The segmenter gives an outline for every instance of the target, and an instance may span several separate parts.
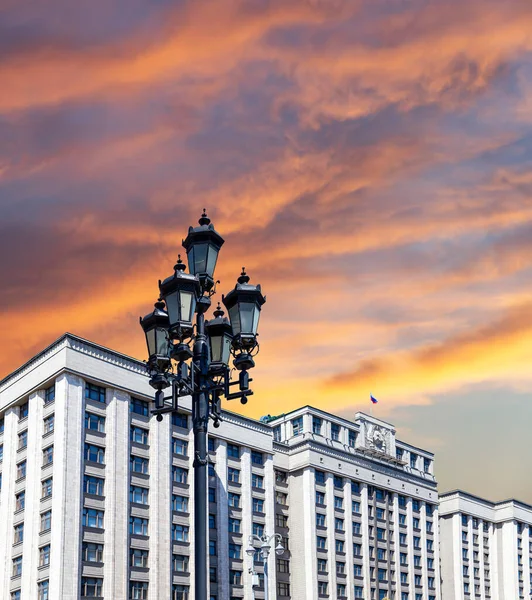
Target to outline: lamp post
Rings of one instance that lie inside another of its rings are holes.
[[[213,420],[214,427],[219,427],[221,419],[221,396],[228,400],[237,399],[244,405],[252,393],[248,370],[254,366],[253,357],[258,353],[257,328],[261,308],[266,300],[259,285],[252,285],[244,267],[234,289],[221,298],[230,315],[226,319],[219,303],[211,320],[205,321],[205,314],[211,306],[211,298],[216,292],[214,273],[219,251],[225,240],[215,230],[204,209],[197,227],[190,227],[183,245],[187,253],[190,273],[179,256],[172,275],[159,282],[160,297],[151,313],[139,320],[145,334],[149,357],[147,365],[151,385],[155,390],[154,408],[151,412],[162,422],[164,413],[178,412],[180,398],[191,395],[194,439],[194,476],[195,600],[207,600],[207,434],[209,417]],[[239,373],[236,381],[231,379],[234,369]],[[164,391],[171,387],[171,394],[166,396]],[[234,368],[229,364],[232,355]],[[231,391],[232,386],[238,386],[235,392]]]
[[[250,535],[249,540],[249,546],[246,552],[254,560],[255,556],[261,559],[263,564],[264,578],[265,600],[269,600],[268,595],[268,560],[272,546],[272,542],[278,541],[275,550],[276,555],[280,556],[284,554],[285,549],[281,542],[282,542],[282,536],[277,533],[270,536],[265,535],[261,536],[254,534]],[[253,544],[257,541],[261,546],[257,549]],[[252,574],[256,574],[252,568]]]

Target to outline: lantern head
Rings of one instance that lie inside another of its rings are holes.
[[[221,370],[229,365],[232,337],[232,328],[228,319],[224,315],[219,303],[217,309],[213,312],[214,318],[205,323],[206,332],[208,333],[210,349],[211,359],[210,371],[216,372]]]
[[[150,366],[163,373],[170,365],[168,338],[169,319],[168,314],[164,309],[165,305],[160,299],[154,306],[154,310],[143,318],[139,318],[140,324],[145,334],[148,351]]]
[[[220,234],[216,232],[204,209],[199,221],[199,226],[194,228],[190,226],[186,239],[182,241],[183,246],[186,250],[190,273],[198,277],[201,285],[202,292],[211,290],[214,285],[214,273],[219,251],[224,242]]]
[[[200,293],[200,286],[198,278],[196,276],[184,272],[186,268],[179,255],[176,265],[174,267],[174,274],[163,281],[159,283],[161,295],[165,302],[168,312],[170,337],[174,339],[184,339],[192,335],[193,319],[196,307],[196,303]]]

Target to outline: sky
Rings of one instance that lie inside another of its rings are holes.
[[[260,352],[253,375],[255,394],[245,408],[233,401],[225,406],[253,417],[287,412],[307,403],[351,419],[358,410],[370,412],[370,392],[380,400],[373,414],[396,425],[399,438],[434,452],[440,492],[460,488],[496,501],[511,497],[532,503],[530,435],[532,412],[532,8],[530,0],[123,0],[0,1],[0,310],[0,374],[4,376],[67,331],[144,360],[147,354],[138,320],[157,300],[157,280],[170,275],[183,239],[204,206],[225,241],[217,268],[221,293],[231,290],[243,264],[268,297],[260,321]]]

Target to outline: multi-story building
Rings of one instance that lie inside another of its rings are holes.
[[[161,599],[187,600],[194,597],[193,472],[189,449],[193,447],[189,404],[185,399],[180,414],[166,415],[160,423],[150,417],[151,390],[143,362],[67,334],[0,382],[0,447],[1,451],[0,536],[0,598],[8,600]],[[255,587],[246,550],[250,534],[280,533],[286,550],[281,557],[272,552],[268,561],[269,600],[355,599],[440,600],[438,501],[432,454],[397,440],[393,426],[359,412],[353,422],[306,406],[287,415],[258,421],[225,411],[223,423],[209,439],[210,600],[264,599],[262,566],[254,564],[260,586]]]
[[[532,597],[532,506],[513,500],[494,503],[461,491],[453,491],[440,496],[440,521],[442,584],[443,597],[458,600],[515,600]]]

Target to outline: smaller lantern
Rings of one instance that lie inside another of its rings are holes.
[[[199,280],[194,275],[185,273],[185,267],[179,254],[178,260],[174,268],[174,274],[163,281],[162,283],[159,281],[160,292],[167,306],[169,322],[169,330],[172,338],[184,339],[191,336],[193,325],[192,321],[195,311],[197,299],[200,293]]]
[[[163,372],[169,366],[170,360],[168,353],[168,334],[169,320],[168,313],[164,310],[165,304],[160,300],[154,304],[154,310],[143,318],[139,318],[140,324],[145,334],[149,357],[149,362]]]
[[[186,250],[190,273],[194,275],[198,276],[203,290],[208,291],[214,286],[214,273],[219,251],[225,240],[215,230],[204,209],[199,221],[199,226],[194,228],[190,226],[186,239],[181,243]]]
[[[233,333],[233,348],[252,349],[256,344],[257,331],[261,307],[266,301],[265,295],[263,296],[260,285],[255,286],[249,283],[250,279],[243,268],[240,276],[234,289],[229,292],[226,296],[222,296],[222,300],[228,311]]]
[[[209,339],[211,358],[211,371],[220,371],[224,366],[228,366],[230,357],[232,337],[232,328],[228,319],[224,316],[224,312],[218,303],[217,309],[213,312],[214,318],[206,322],[205,326]]]

